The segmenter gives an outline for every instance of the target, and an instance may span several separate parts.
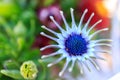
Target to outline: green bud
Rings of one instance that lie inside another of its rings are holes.
[[[22,37],[19,37],[17,38],[18,50],[21,50],[23,48],[25,41],[26,40]]]
[[[20,68],[20,72],[22,76],[26,79],[35,79],[37,76],[38,71],[36,66],[34,62],[32,61],[27,61],[23,63]]]
[[[26,35],[26,31],[27,31],[25,26],[24,25],[20,20],[15,27],[14,30],[15,35],[20,37],[21,36],[25,36]]]

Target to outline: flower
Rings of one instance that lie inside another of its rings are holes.
[[[86,15],[84,19],[85,24],[86,23],[88,19],[88,17],[92,14],[90,13],[94,12],[96,16],[95,16],[93,20],[91,20],[90,25],[93,25],[98,19],[102,19],[103,22],[97,25],[95,28],[97,30],[108,27],[110,26],[110,22],[109,13],[107,8],[103,2],[103,0],[83,0],[79,2],[78,5],[78,11],[80,11],[80,14],[82,12],[87,8],[89,11]]]
[[[50,28],[55,30],[56,29],[57,29],[56,25],[49,19],[49,16],[52,16],[50,15],[54,16],[55,19],[60,25],[61,21],[61,17],[59,13],[60,7],[57,5],[53,5],[45,8],[41,8],[43,9],[38,10],[38,17],[41,23],[49,27]]]
[[[35,79],[37,75],[38,71],[38,70],[34,62],[32,61],[27,61],[23,63],[20,68],[20,72],[22,76],[26,79]]]
[[[87,22],[82,29],[82,26],[81,28],[83,20],[85,15],[88,11],[87,8],[84,12],[78,25],[77,26],[74,19],[73,10],[72,8],[70,9],[71,13],[72,23],[72,27],[69,26],[64,16],[62,11],[60,11],[60,13],[65,24],[66,28],[67,29],[64,29],[55,21],[53,16],[50,16],[50,18],[56,25],[59,29],[61,33],[58,33],[52,30],[47,28],[48,27],[42,26],[42,28],[43,28],[50,32],[54,34],[57,38],[53,37],[48,35],[43,32],[40,33],[40,34],[49,38],[57,42],[59,44],[53,45],[49,45],[44,47],[40,49],[41,51],[52,47],[57,48],[59,49],[55,52],[48,55],[44,55],[40,58],[45,58],[61,54],[61,57],[57,60],[56,61],[49,64],[48,63],[48,67],[49,67],[59,62],[65,58],[66,58],[66,62],[63,68],[59,74],[59,76],[63,76],[62,75],[67,68],[70,62],[71,62],[71,66],[69,67],[69,71],[71,72],[73,68],[75,63],[79,63],[77,64],[79,65],[81,69],[80,70],[82,74],[83,72],[83,67],[81,66],[85,65],[90,71],[90,69],[86,61],[90,61],[95,67],[95,68],[99,70],[99,68],[93,58],[98,59],[104,59],[102,58],[95,54],[95,53],[100,52],[108,52],[105,50],[96,50],[95,47],[100,46],[111,46],[110,44],[104,43],[100,43],[106,41],[112,41],[109,39],[105,39],[93,40],[92,38],[97,34],[103,31],[109,30],[107,29],[109,28],[105,28],[97,31],[91,34],[90,33],[93,28],[103,20],[99,20],[91,26],[91,28],[87,30],[88,24],[89,24],[91,20],[94,15],[94,13],[92,13]]]

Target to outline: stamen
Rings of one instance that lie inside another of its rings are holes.
[[[90,22],[94,15],[94,13],[92,13],[84,27],[82,31],[85,32],[86,32],[88,26]]]
[[[59,74],[59,76],[62,76],[68,66],[68,65],[70,61],[70,59],[67,59],[65,64],[63,68]]]
[[[81,27],[83,20],[85,16],[88,11],[88,9],[85,9],[85,10],[82,15],[78,26],[78,30],[80,30],[81,32]]]
[[[63,14],[63,11],[60,11],[60,13],[64,22],[64,23],[66,27],[67,32],[70,28]]]
[[[97,26],[95,25],[97,25],[102,22],[102,19],[98,21],[94,24],[93,23],[93,27],[92,25],[88,31],[87,32],[87,36],[93,28]]]
[[[74,56],[81,55],[87,52],[87,45],[89,44],[81,35],[75,34],[71,34],[65,41],[65,50],[70,54],[68,55]]]
[[[58,63],[66,57],[64,56],[61,57],[54,62],[49,64],[48,63],[48,67],[50,67]]]
[[[59,48],[59,45],[48,45],[39,49],[42,51],[48,48]]]
[[[104,29],[99,30],[95,32],[89,36],[89,40],[93,38],[96,34],[100,33],[100,32],[108,30],[108,28],[104,28]]]
[[[52,37],[48,35],[43,32],[40,33],[40,34],[46,37],[55,41],[57,41],[57,38]]]
[[[54,34],[55,35],[59,34],[54,31],[48,28],[43,25],[44,26],[40,26],[44,29],[45,29],[50,32]]]

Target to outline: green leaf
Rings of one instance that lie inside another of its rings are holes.
[[[52,2],[53,4],[55,0],[45,0],[44,2],[44,6],[48,6],[52,4]]]
[[[33,49],[35,50],[32,49],[30,50],[27,51],[27,49],[25,52],[21,52],[21,56],[19,57],[18,61],[23,62],[27,60],[35,60],[39,58],[40,52],[39,54],[39,49]]]
[[[0,17],[0,26],[2,26],[5,30],[6,32],[9,36],[13,36],[13,32],[10,26],[11,25],[8,25],[7,21],[2,17]]]
[[[19,70],[1,70],[1,73],[12,78],[17,79],[23,79],[23,78],[20,73]]]
[[[6,60],[6,62],[5,60],[3,64],[4,66],[5,67],[8,69],[19,69],[19,65],[20,66],[18,62],[15,60]]]
[[[15,35],[18,37],[22,37],[26,35],[27,30],[25,25],[24,25],[22,21],[18,21],[18,22],[14,28],[14,30],[13,30]]]
[[[17,37],[17,43],[19,52],[23,47],[25,43],[25,39],[22,37]]]

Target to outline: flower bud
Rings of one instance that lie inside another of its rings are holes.
[[[19,36],[24,36],[25,35],[27,30],[26,29],[26,28],[22,22],[20,20],[15,27],[14,30],[15,35],[21,37]]]
[[[38,71],[36,66],[34,62],[32,61],[27,61],[23,63],[20,68],[20,72],[22,76],[26,79],[35,79],[37,76]]]

